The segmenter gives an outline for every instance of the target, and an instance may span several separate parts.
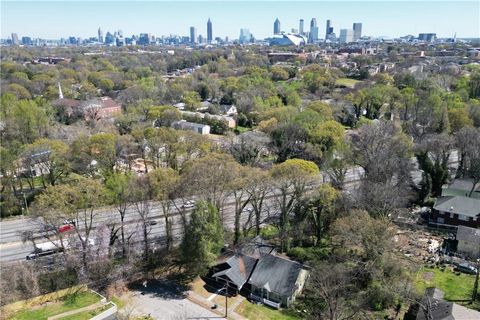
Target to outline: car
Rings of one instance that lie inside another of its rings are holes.
[[[76,227],[72,224],[65,224],[61,226],[58,229],[59,232],[62,233],[74,230],[75,228]]]
[[[476,275],[477,273],[477,269],[469,264],[467,263],[462,263],[453,269],[456,271],[457,271],[469,274]]]
[[[184,208],[193,208],[195,206],[195,202],[192,200],[188,200],[181,206]]]
[[[146,224],[151,226],[156,225],[157,225],[157,221],[153,220],[147,220]]]

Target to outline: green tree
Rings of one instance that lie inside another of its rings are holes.
[[[335,201],[340,197],[340,192],[328,184],[322,184],[316,191],[310,201],[311,202],[310,209],[310,218],[315,229],[316,245],[319,246],[321,245],[321,239],[323,235],[323,232],[328,231],[331,224],[335,219],[334,214],[334,207]]]
[[[310,161],[298,159],[290,159],[284,162],[273,166],[270,173],[273,180],[274,190],[279,194],[274,200],[279,216],[279,226],[281,241],[281,247],[284,252],[289,250],[290,244],[290,215],[293,209],[304,196],[308,185],[314,182],[318,177],[320,172],[316,164]]]
[[[223,230],[218,211],[215,205],[204,201],[198,202],[194,211],[192,212],[190,221],[185,231],[183,242],[181,247],[184,262],[187,266],[187,270],[193,275],[204,275],[215,262],[218,255],[224,244],[223,235]]]

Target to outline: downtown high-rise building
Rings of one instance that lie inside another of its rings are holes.
[[[353,37],[354,33],[352,29],[340,29],[339,42],[344,44],[353,42]]]
[[[213,36],[212,23],[210,19],[210,17],[207,22],[207,43],[211,43],[213,39]]]
[[[98,31],[98,42],[103,43],[104,43],[104,39],[103,32],[99,26]]]
[[[353,41],[357,41],[361,38],[362,34],[362,23],[353,23]]]
[[[190,29],[190,43],[195,44],[197,41],[197,29],[195,27],[191,26]]]
[[[281,32],[281,26],[280,22],[278,18],[276,18],[276,20],[274,22],[274,34],[280,34]]]
[[[12,41],[12,45],[17,45],[21,44],[19,42],[19,38],[17,33],[12,33],[11,35]]]
[[[331,20],[329,18],[326,22],[326,27],[325,40],[329,39],[331,34],[333,33],[333,29]]]
[[[304,34],[304,19],[300,19],[299,24],[299,34],[302,35]]]
[[[252,36],[249,30],[250,29],[243,28],[241,29],[240,30],[240,35],[239,40],[240,44],[244,44],[249,43],[251,42]]]
[[[314,27],[317,27],[317,22],[316,18],[312,18],[310,24],[310,29]]]

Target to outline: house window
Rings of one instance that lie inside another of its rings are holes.
[[[446,223],[445,222],[444,218],[438,217],[437,219],[437,223],[444,224],[442,223]]]
[[[463,221],[467,221],[469,220],[467,216],[465,215],[459,214],[458,217],[458,219]]]

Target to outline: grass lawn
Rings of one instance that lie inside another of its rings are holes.
[[[239,133],[243,133],[249,131],[250,131],[253,129],[251,128],[246,127],[238,126],[234,129],[238,130]]]
[[[26,309],[20,311],[14,314],[11,319],[20,320],[28,320],[33,319],[40,320],[69,311],[88,306],[92,304],[96,303],[100,301],[100,297],[96,294],[92,292],[88,291],[78,293],[76,299],[65,299],[61,301],[54,302],[44,307],[33,307]]]
[[[212,302],[220,306],[225,307],[225,296],[221,295],[217,295],[213,300],[212,298]],[[228,300],[229,309],[237,300],[243,299],[243,297],[239,295],[236,296],[227,298]]]
[[[196,277],[190,284],[191,288],[192,291],[200,295],[205,298],[211,297],[212,293],[208,291],[204,288],[205,283],[200,277]]]
[[[282,310],[275,310],[265,306],[261,305],[254,304],[246,300],[245,299],[235,310],[235,312],[249,319],[264,320],[269,320],[273,319],[278,320],[297,320],[302,318],[293,314],[290,314]]]
[[[343,86],[352,88],[354,87],[356,83],[360,82],[362,81],[358,80],[347,78],[340,78],[336,80],[335,83],[336,86]]]
[[[423,293],[427,287],[437,287],[445,293],[445,300],[463,300],[470,299],[474,283],[474,276],[472,275],[461,273],[458,275],[449,269],[447,267],[444,272],[439,268],[424,268],[417,274],[415,284],[419,292]]]
[[[92,310],[79,313],[70,316],[64,317],[62,317],[61,320],[88,320],[97,315],[113,307],[113,305],[112,304],[108,304],[106,305]]]

